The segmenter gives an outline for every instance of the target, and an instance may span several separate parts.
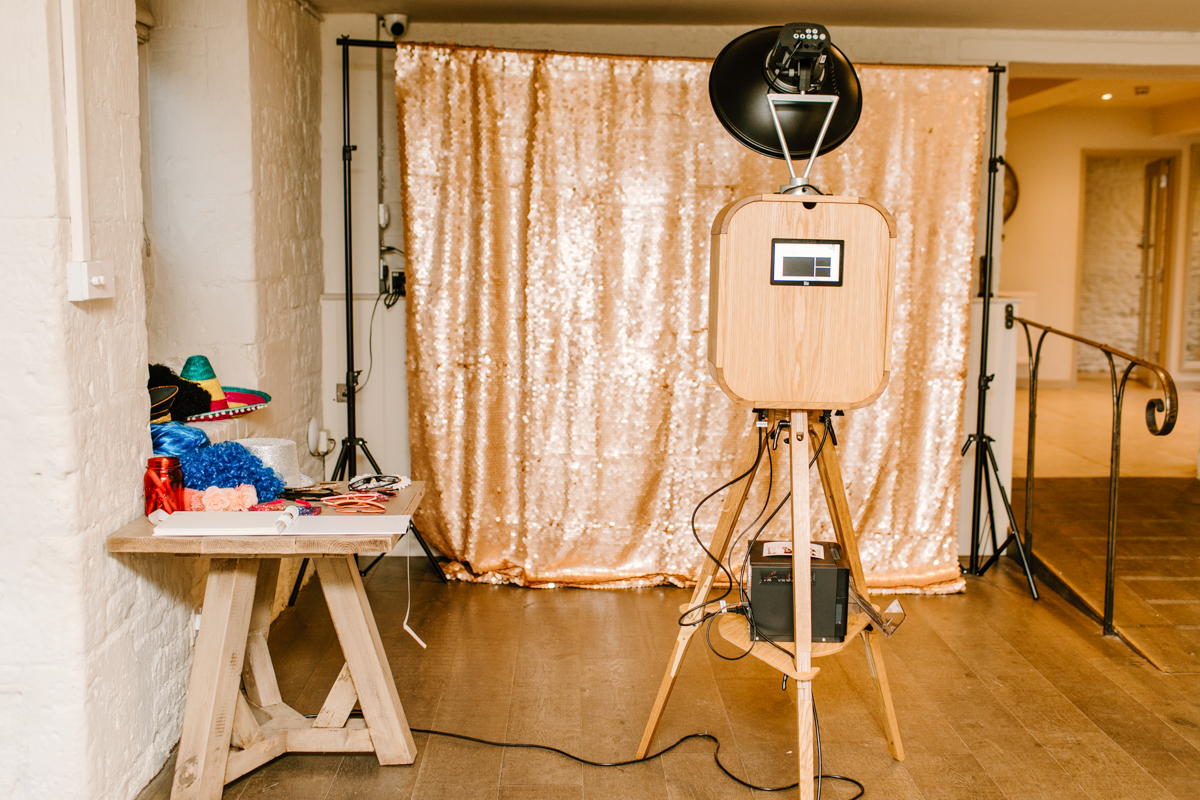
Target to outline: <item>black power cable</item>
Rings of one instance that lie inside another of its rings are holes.
[[[728,568],[717,559],[701,541],[695,527],[695,519],[701,507],[716,494],[743,479],[755,470],[765,449],[760,428],[758,454],[752,468],[708,495],[697,505],[692,514],[692,533],[709,559],[717,563],[730,580],[730,587],[719,597],[688,609],[680,618],[680,625],[688,614],[727,597],[736,582],[740,601],[738,606],[706,614],[692,624],[705,624],[705,641],[710,651],[723,660],[736,661],[746,657],[751,651],[747,650],[736,656],[726,656],[717,650],[710,639],[712,622],[722,613],[742,613],[747,617],[753,640],[766,642],[790,657],[794,655],[757,628],[745,589],[745,576],[751,550],[762,534],[792,496],[790,490],[757,529],[750,540],[737,577],[732,574],[732,551],[761,518],[768,505],[773,484],[773,459],[767,458],[770,465],[767,491],[763,508],[750,524],[735,539],[729,553],[730,564]],[[817,769],[816,798],[820,800],[823,779],[846,781],[858,787],[859,791],[851,800],[857,800],[865,794],[865,787],[855,779],[844,776],[823,774],[823,767],[819,723],[814,702],[813,707]],[[670,747],[643,760],[660,756],[690,738],[710,738],[716,745],[713,758],[723,773],[741,785],[760,791],[778,791],[795,788],[798,784],[770,789],[752,786],[728,772],[719,759],[720,742],[707,734],[694,734],[680,740]],[[831,436],[836,444],[836,436],[833,432],[832,411],[824,411],[820,418],[823,425],[821,440],[807,466],[812,469]],[[778,426],[774,433],[776,438],[781,432]],[[641,763],[632,760],[624,764]]]
[[[725,565],[701,540],[696,525],[696,519],[699,512],[705,503],[722,491],[751,475],[755,472],[760,462],[767,443],[761,428],[757,429],[758,447],[755,460],[748,470],[714,490],[700,501],[694,509],[691,516],[690,527],[693,537],[708,559],[714,562],[721,571],[725,573],[729,583],[725,590],[720,597],[703,601],[698,605],[687,609],[679,616],[679,624],[683,627],[685,618],[692,613],[713,604],[722,602],[732,591],[735,580],[732,573]],[[699,624],[707,618],[703,617],[692,624]]]
[[[429,729],[411,728],[412,732],[445,737],[484,745],[504,748],[533,749],[555,753],[582,764],[597,767],[616,767],[634,765],[657,759],[688,741],[694,739],[710,741],[714,744],[713,758],[716,765],[727,777],[745,788],[763,792],[774,792],[790,790],[798,787],[798,782],[778,787],[767,787],[757,786],[739,778],[728,770],[720,760],[719,755],[721,744],[718,738],[712,734],[696,733],[687,735],[659,751],[642,758],[616,762],[599,762],[586,759],[552,746],[523,743],[497,742],[481,738]],[[857,800],[865,794],[865,787],[857,780],[844,776],[819,774],[815,778],[819,783],[820,779],[845,781],[856,786],[860,791],[849,800]],[[819,764],[819,727],[816,736]],[[814,723],[816,726],[815,705],[814,707]]]
[[[412,732],[455,739],[493,747],[521,749],[532,749],[555,753],[581,764],[597,767],[617,767],[644,763],[659,758],[692,739],[709,741],[714,744],[713,757],[715,764],[724,775],[737,784],[755,791],[772,792],[786,791],[798,787],[800,782],[778,787],[764,787],[755,785],[738,777],[729,771],[719,758],[721,743],[713,734],[697,733],[686,735],[659,751],[641,758],[615,762],[597,762],[577,756],[557,747],[526,743],[498,742],[477,737],[429,729],[411,728]],[[760,428],[758,452],[753,467],[706,496],[692,513],[692,529],[693,535],[710,560],[714,561],[729,578],[730,586],[722,596],[694,607],[680,617],[680,625],[687,614],[725,598],[737,583],[744,596],[744,585],[700,540],[695,525],[695,518],[703,504],[721,491],[747,477],[757,468],[765,448],[766,441]],[[865,795],[865,786],[851,777],[823,773],[823,760],[818,716],[814,702],[813,711],[817,772],[813,779],[817,781],[816,797],[820,800],[823,779],[851,783],[859,791],[849,800],[858,800]],[[751,546],[790,498],[790,491],[756,531]],[[831,420],[825,415],[825,433],[808,467],[812,466],[822,449],[832,426]],[[705,633],[708,640],[712,621],[719,615],[713,613],[704,616],[696,624],[707,622]],[[727,660],[737,660],[746,656],[748,651],[735,658],[724,656],[717,652],[709,639],[707,644],[713,653]],[[780,645],[763,636],[762,638],[789,655]],[[761,511],[748,528],[753,526],[762,515]],[[747,561],[743,561],[742,577]],[[747,614],[753,626],[752,615]],[[362,716],[357,710],[353,715]],[[312,719],[317,715],[305,715]]]
[[[603,768],[626,766],[645,763],[661,757],[688,741],[695,739],[709,741],[714,744],[713,758],[716,765],[724,775],[745,788],[763,792],[787,791],[798,787],[798,782],[779,787],[761,787],[743,780],[730,772],[719,759],[720,741],[714,734],[696,733],[683,736],[674,743],[657,752],[638,759],[615,762],[597,762],[580,757],[556,747],[527,743],[498,742],[482,738],[430,729],[410,728],[411,732],[455,739],[493,747],[519,749],[535,749],[557,754],[581,764]],[[861,782],[845,776],[821,774],[820,732],[814,703],[814,722],[818,775],[813,777],[818,783],[817,800],[820,798],[820,779],[838,780],[850,783],[858,788],[859,792],[848,800],[859,800],[865,793],[865,788]],[[356,709],[350,716],[361,718],[363,713]],[[317,714],[303,715],[309,719],[315,719]]]
[[[745,593],[744,583],[751,550],[766,528],[791,497],[790,490],[780,502],[748,543],[746,551],[739,574],[738,584],[742,607],[747,611],[747,615],[752,631],[752,638],[764,640],[791,657],[791,654],[758,629],[754,622],[752,610]],[[817,460],[823,449],[827,440],[832,434],[832,414],[828,410],[822,413],[823,430],[822,437],[816,450],[808,465],[810,469]]]
[[[755,624],[745,590],[745,572],[748,565],[750,550],[791,497],[790,491],[786,494],[749,541],[738,577],[733,576],[732,568],[726,568],[701,541],[695,526],[695,520],[701,507],[712,497],[741,480],[754,471],[760,461],[767,442],[771,440],[770,434],[764,439],[760,428],[758,436],[759,446],[756,459],[751,469],[720,487],[701,500],[692,513],[692,534],[709,559],[717,563],[729,579],[730,585],[722,595],[687,609],[679,618],[679,624],[684,626],[687,615],[712,604],[722,602],[737,584],[740,602],[735,606],[726,606],[725,610],[706,613],[690,625],[706,624],[705,639],[710,651],[723,660],[736,661],[748,656],[749,650],[737,656],[725,656],[715,649],[711,641],[711,623],[719,613],[741,613],[746,616],[751,627],[752,638],[766,642],[789,656],[793,655],[760,631]],[[826,411],[822,413],[823,433],[817,449],[808,463],[809,469],[815,464],[832,432],[832,412]],[[769,501],[773,477],[773,459],[767,458],[772,466],[764,509]],[[761,511],[749,527],[736,538],[734,547],[763,515]],[[774,433],[776,440],[781,431],[778,425]],[[732,546],[729,554],[732,559]]]

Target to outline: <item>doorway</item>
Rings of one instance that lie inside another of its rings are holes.
[[[1108,153],[1085,156],[1083,231],[1078,326],[1081,335],[1161,364],[1166,355],[1167,329],[1177,156],[1172,154],[1136,152]],[[1080,347],[1077,354],[1076,371],[1084,375],[1108,372],[1108,363],[1103,353],[1092,348]]]
[[[1154,160],[1145,166],[1143,228],[1141,238],[1142,254],[1138,349],[1135,355],[1157,364],[1164,364],[1166,353],[1168,308],[1167,301],[1169,272],[1172,256],[1175,208],[1175,157]]]

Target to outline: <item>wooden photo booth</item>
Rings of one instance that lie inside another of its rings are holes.
[[[854,197],[774,194],[748,197],[727,205],[717,216],[712,231],[708,369],[734,402],[752,409],[766,409],[767,430],[789,429],[793,553],[810,552],[809,461],[814,456],[837,539],[849,563],[852,585],[863,599],[868,594],[834,444],[820,416],[824,410],[858,408],[874,402],[886,388],[889,373],[897,226],[889,213],[875,202]],[[814,784],[812,681],[818,671],[811,659],[839,652],[859,634],[863,639],[882,708],[883,731],[894,759],[903,760],[903,751],[882,656],[881,633],[872,627],[866,614],[851,614],[843,643],[811,643],[810,564],[806,557],[793,562],[795,644],[754,641],[747,617],[724,613],[716,626],[723,638],[796,681],[798,717],[799,797],[811,800]],[[638,751],[639,758],[649,750],[687,648],[702,619],[719,569],[713,558],[705,559],[679,632]],[[745,476],[728,491],[709,550],[715,559],[725,560],[760,459],[761,439],[753,427],[734,474]]]

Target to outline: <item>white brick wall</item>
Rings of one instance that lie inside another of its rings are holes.
[[[180,616],[171,598],[182,586],[147,559],[113,559],[104,552],[104,536],[141,512],[141,463],[149,453],[148,406],[144,376],[146,337],[139,250],[141,239],[136,42],[133,3],[99,0],[81,4],[92,256],[114,265],[116,299],[73,305],[66,300],[65,264],[69,255],[64,103],[59,3],[44,0],[13,5],[0,35],[0,80],[4,83],[0,151],[0,258],[6,282],[0,301],[5,347],[0,349],[0,432],[5,446],[0,471],[10,506],[0,538],[0,722],[0,795],[10,798],[129,797],[160,765],[165,746],[152,746],[171,716],[155,699],[179,694],[187,645],[172,641],[169,629]]]
[[[148,269],[154,290],[149,306],[149,360],[177,366],[192,353],[209,356],[223,384],[260,389],[272,395],[272,405],[247,417],[252,435],[290,438],[298,442],[302,471],[319,475],[319,464],[305,450],[308,420],[319,416],[321,248],[318,100],[320,88],[319,22],[291,0],[174,0],[151,5],[157,24],[147,45],[149,189],[152,205],[146,218],[152,257]],[[200,603],[205,572],[201,564],[193,574],[192,603]],[[281,585],[289,586],[299,562],[283,568]]]
[[[82,4],[89,192],[93,257],[114,267],[116,298],[77,305],[67,302],[65,262],[70,258],[62,62],[58,0],[14,5],[0,33],[0,269],[7,279],[0,300],[5,347],[0,348],[0,475],[8,500],[0,545],[0,796],[19,798],[132,798],[160,768],[179,734],[191,654],[194,581],[204,573],[202,561],[106,554],[104,537],[141,513],[141,473],[149,451],[146,359],[208,352],[227,383],[264,387],[278,400],[259,420],[266,432],[298,437],[311,416],[318,415],[320,250],[319,233],[316,21],[288,0],[183,0],[154,7],[159,24],[146,50],[151,175],[154,302],[150,303],[150,343],[142,266],[143,222],[135,4],[121,0],[88,0]]]

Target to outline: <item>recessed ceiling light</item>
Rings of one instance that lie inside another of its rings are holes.
[[[1111,93],[1106,93],[1101,96],[1102,101],[1103,100],[1109,100],[1113,99],[1113,94]]]

